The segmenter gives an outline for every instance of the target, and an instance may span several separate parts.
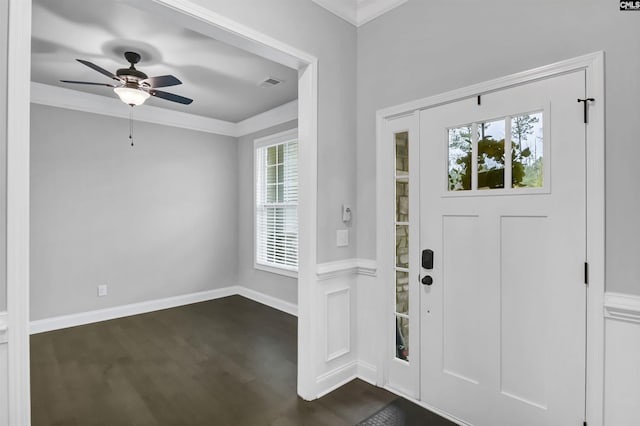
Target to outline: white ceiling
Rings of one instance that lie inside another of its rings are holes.
[[[115,0],[33,0],[32,52],[32,81],[114,98],[116,94],[108,87],[62,84],[61,79],[106,83],[113,83],[109,78],[79,63],[75,59],[85,59],[112,72],[129,65],[123,57],[124,51],[131,50],[140,53],[142,58],[136,68],[151,76],[173,74],[184,84],[161,89],[194,99],[192,105],[184,105],[152,97],[144,104],[236,123],[297,99],[297,71],[163,20]],[[258,85],[270,76],[284,81],[280,85],[266,88]]]

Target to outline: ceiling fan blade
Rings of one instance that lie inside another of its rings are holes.
[[[141,81],[141,85],[146,83],[153,88],[160,87],[165,87],[178,85],[183,83],[179,79],[172,75],[165,75],[161,76],[151,77]]]
[[[60,80],[62,82],[67,83],[78,84],[91,85],[102,86],[111,87],[113,88],[118,86],[104,83],[86,82],[80,81]]]
[[[172,93],[156,90],[150,90],[149,93],[154,96],[167,100],[187,105],[192,103],[194,101],[188,98],[177,95]]]
[[[88,67],[93,69],[114,80],[119,81],[120,81],[120,78],[108,71],[103,68],[102,68],[97,65],[85,60],[77,59],[75,59],[79,62],[87,66]]]

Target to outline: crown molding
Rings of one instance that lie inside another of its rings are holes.
[[[246,119],[235,124],[236,126],[236,136],[239,137],[253,133],[273,126],[291,121],[298,118],[298,101],[295,100],[279,106],[267,111]]]
[[[352,24],[358,27],[384,14],[408,1],[406,0],[312,0],[312,1]]]
[[[148,105],[136,108],[133,115],[133,120],[228,136],[239,137],[295,119],[298,115],[298,104],[296,100],[236,123],[220,120]],[[130,110],[118,99],[35,82],[31,82],[31,103],[128,119]]]

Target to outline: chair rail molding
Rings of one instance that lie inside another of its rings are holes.
[[[323,281],[338,277],[338,276],[355,274],[375,277],[377,272],[377,265],[375,261],[368,259],[351,258],[342,260],[317,264],[316,271],[317,277],[319,281]]]
[[[7,312],[0,312],[0,344],[6,343],[7,341],[8,322],[7,321]]]
[[[628,321],[640,324],[640,296],[620,293],[607,292],[605,295],[604,308],[604,314],[606,318]]]

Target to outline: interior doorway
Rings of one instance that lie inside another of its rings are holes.
[[[8,113],[7,221],[8,225],[7,246],[8,366],[9,424],[28,424],[30,412],[29,403],[29,162],[29,106],[31,26],[31,1],[13,0],[9,3],[8,72],[8,102],[13,106]],[[299,259],[298,300],[298,394],[309,399],[315,397],[314,390],[315,378],[311,361],[310,344],[314,319],[309,317],[309,308],[312,289],[309,283],[315,282],[316,244],[316,193],[317,167],[316,163],[317,131],[317,58],[190,2],[170,0],[140,2],[130,1],[132,5],[180,22],[192,30],[298,70],[298,93],[299,165],[305,172],[299,179],[300,194],[299,201]]]

